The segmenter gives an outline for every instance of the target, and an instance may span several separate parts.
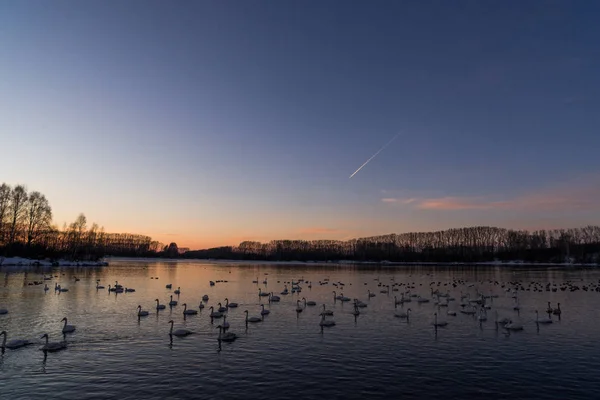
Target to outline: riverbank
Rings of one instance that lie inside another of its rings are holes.
[[[44,260],[36,260],[17,257],[0,257],[0,267],[5,266],[21,266],[44,267],[54,267],[52,266],[61,267],[67,266],[80,267],[91,267],[108,266],[108,262],[104,261],[80,261],[58,260],[52,261],[48,259]]]

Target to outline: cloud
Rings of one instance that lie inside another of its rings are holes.
[[[461,210],[502,210],[525,211],[579,211],[600,210],[600,182],[593,181],[582,184],[572,184],[525,194],[511,198],[500,198],[492,196],[481,196],[459,197],[450,196],[433,198],[381,198],[382,203],[409,205],[417,209],[426,210],[456,211]]]

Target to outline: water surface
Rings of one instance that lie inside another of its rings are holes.
[[[600,394],[600,382],[595,375],[600,368],[598,292],[593,289],[600,280],[599,269],[511,267],[384,267],[337,265],[238,263],[183,261],[112,260],[110,267],[46,269],[58,277],[46,282],[52,289],[27,284],[41,278],[43,270],[31,270],[27,273],[3,270],[0,285],[0,308],[7,308],[10,313],[0,316],[0,330],[7,330],[10,338],[29,338],[37,344],[17,350],[7,350],[0,357],[0,392],[8,398],[90,399],[102,397],[128,399],[199,398],[241,399],[267,397],[328,398],[483,398],[590,399]],[[499,297],[486,300],[492,305],[485,323],[467,315],[448,316],[445,308],[437,308],[431,295],[431,287],[456,298],[447,309],[459,312],[461,292],[475,297],[477,292]],[[218,344],[218,320],[210,321],[208,308],[227,298],[241,305],[227,312],[231,330],[240,337],[234,342]],[[43,356],[40,335],[47,332],[54,341],[62,340],[60,320],[66,316],[78,329],[67,337],[68,349]],[[281,302],[270,304],[258,295],[258,289],[280,293],[286,282],[304,279],[301,293],[281,295]],[[548,300],[554,308],[560,301],[563,314],[550,325],[535,324],[535,309],[545,316]],[[433,300],[420,305],[414,301],[394,309],[394,297],[407,290],[406,285],[413,286],[412,292]],[[524,324],[524,331],[509,333],[495,325],[495,312]],[[332,291],[369,303],[355,319],[352,304],[334,300]],[[137,291],[119,294],[94,289],[98,278],[104,286],[118,282]],[[321,304],[334,311],[335,326],[323,330],[319,327]],[[179,306],[156,312],[154,298],[165,304],[178,286],[181,291]],[[259,317],[261,302],[272,312],[262,322],[246,326],[244,309]],[[195,332],[187,337],[170,340],[168,320]],[[521,309],[517,314],[511,289],[518,281],[524,285],[518,296]],[[296,313],[296,301],[304,297],[319,304]],[[394,311],[412,309],[410,322],[394,317]],[[435,330],[432,326],[435,311],[448,326]],[[183,303],[199,311],[199,315],[183,317]],[[139,304],[151,314],[138,320],[135,311]],[[198,309],[203,294],[210,296],[206,309]],[[64,294],[53,291],[55,282],[70,290]],[[399,289],[381,294],[381,284]],[[567,284],[580,290],[559,290]],[[227,280],[210,287],[209,281]],[[369,299],[367,289],[377,294]]]

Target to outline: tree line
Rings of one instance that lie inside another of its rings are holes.
[[[106,255],[123,256],[156,256],[164,253],[164,245],[144,235],[121,233],[107,233],[95,223],[89,225],[84,214],[79,214],[75,221],[59,229],[52,223],[52,209],[46,197],[38,191],[28,192],[25,186],[19,185],[12,187],[4,183],[0,187],[0,255],[7,257],[46,258],[66,258],[80,260],[89,260],[98,259]]]
[[[230,246],[186,252],[183,257],[247,260],[298,261],[348,260],[359,261],[424,262],[477,262],[521,260],[527,262],[553,262],[600,263],[600,226],[588,226],[580,228],[529,231],[480,226],[454,229],[432,232],[417,232],[385,235],[354,239],[346,241],[328,240],[274,240],[267,243],[245,241],[236,246]]]

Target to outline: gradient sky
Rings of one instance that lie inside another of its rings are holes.
[[[342,238],[477,225],[525,228],[573,227],[600,222],[600,2],[590,1],[153,1],[0,1],[0,181],[40,191],[51,201],[57,225],[72,222],[80,211],[107,230],[145,233],[161,241],[197,248],[235,244],[243,240]],[[398,132],[398,138],[353,177],[347,177]]]

